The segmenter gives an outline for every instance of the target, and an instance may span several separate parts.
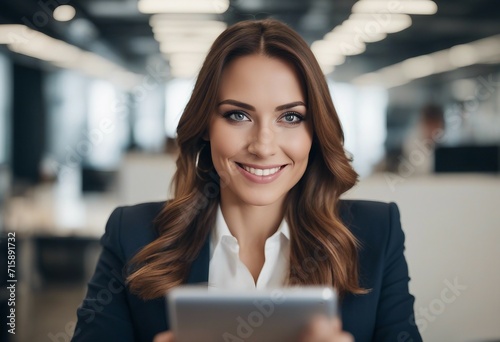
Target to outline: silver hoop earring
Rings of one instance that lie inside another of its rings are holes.
[[[203,148],[197,152],[195,160],[195,168],[198,169],[199,159],[201,152]]]
[[[195,162],[196,174],[202,178],[199,173],[199,172],[206,173],[210,171],[210,169],[204,170],[200,168],[199,164],[200,156],[202,152],[207,144],[204,144],[201,148],[197,153],[196,155]]]

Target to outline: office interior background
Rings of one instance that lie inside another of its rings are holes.
[[[175,141],[176,124],[193,86],[196,73],[212,41],[228,25],[245,19],[275,18],[283,21],[299,32],[311,46],[322,67],[344,129],[346,150],[353,156],[353,165],[360,175],[360,183],[343,197],[396,202],[400,208],[411,280],[409,289],[416,297],[414,316],[425,341],[500,341],[500,209],[500,2],[492,0],[198,0],[171,1],[147,0],[1,0],[0,5],[0,225],[2,251],[1,262],[1,341],[70,341],[76,320],[76,309],[82,299],[99,253],[99,242],[108,216],[115,206],[168,199],[177,152]],[[9,325],[8,254],[8,233],[15,233],[16,308],[15,335],[8,332]]]

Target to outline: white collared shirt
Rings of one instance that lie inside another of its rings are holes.
[[[237,239],[230,233],[219,204],[215,226],[211,234],[210,247],[209,280],[209,288],[226,288],[246,290],[273,288],[284,286],[288,274],[289,264],[290,235],[288,225],[284,218],[275,233],[265,241],[265,261],[256,283],[247,266],[239,259],[239,245]]]

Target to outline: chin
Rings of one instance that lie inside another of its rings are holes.
[[[279,202],[280,203],[283,201],[285,196],[282,194],[276,194],[264,193],[260,191],[253,193],[240,196],[240,200],[244,203],[248,205],[259,206],[266,206],[273,205]]]

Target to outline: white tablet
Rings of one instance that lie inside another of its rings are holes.
[[[336,292],[330,287],[294,287],[269,290],[246,291],[222,290],[196,286],[180,286],[170,291],[167,295],[167,303],[170,320],[170,327],[173,332],[177,342],[215,342],[224,341],[255,342],[285,342],[294,341],[305,329],[313,316],[321,314],[331,317],[337,315],[337,299]]]

